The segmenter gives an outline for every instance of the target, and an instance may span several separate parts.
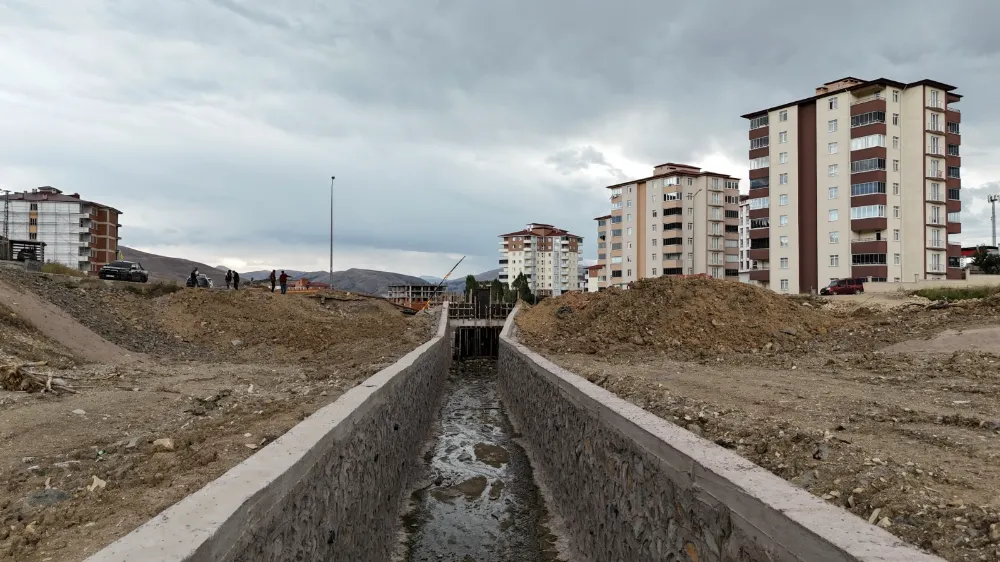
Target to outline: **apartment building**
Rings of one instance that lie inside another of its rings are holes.
[[[45,261],[58,263],[94,275],[105,265],[117,257],[121,211],[107,205],[81,199],[79,194],[68,195],[50,185],[19,193],[13,193],[0,197],[0,222],[11,239],[34,240],[46,242]]]
[[[522,230],[500,235],[501,271],[499,278],[502,282],[511,283],[522,273],[526,276],[533,293],[537,296],[555,296],[568,291],[579,291],[584,289],[582,278],[582,253],[583,238],[548,224],[530,223]]]
[[[739,266],[738,227],[739,179],[730,176],[702,170],[697,167],[681,164],[667,163],[655,166],[651,177],[610,186],[611,214],[597,218],[598,226],[599,264],[603,265],[607,280],[599,285],[601,289],[610,286],[626,287],[637,279],[667,275],[707,274],[713,277],[737,279]]]
[[[749,201],[751,281],[781,292],[804,293],[819,289],[833,279],[849,277],[867,278],[870,282],[893,282],[960,277],[960,246],[949,242],[949,236],[961,233],[960,111],[951,105],[962,100],[955,87],[931,80],[906,83],[882,78],[871,81],[848,77],[819,86],[810,97],[744,115],[749,121],[750,197]]]
[[[749,257],[750,241],[749,195],[739,195],[739,227],[738,231],[739,245],[739,281],[743,283],[750,283],[749,273],[752,268],[752,261]]]
[[[586,291],[589,292],[597,292],[601,289],[600,281],[604,271],[604,266],[601,264],[596,264],[587,267]]]

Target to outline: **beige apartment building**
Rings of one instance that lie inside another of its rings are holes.
[[[603,266],[597,283],[600,289],[612,286],[627,287],[629,283],[642,278],[669,275],[705,274],[717,278],[738,279],[739,259],[738,225],[739,179],[730,176],[702,170],[697,167],[681,164],[667,163],[656,166],[650,177],[610,186],[611,214],[594,219],[598,222],[598,264]]]
[[[523,272],[533,292],[536,296],[556,296],[567,291],[580,291],[584,289],[586,281],[581,275],[582,269],[581,250],[584,238],[548,224],[530,223],[522,230],[500,235],[501,271],[499,278],[502,282],[511,283]]]
[[[833,279],[853,277],[873,282],[896,282],[929,279],[960,278],[960,245],[949,242],[949,235],[961,233],[960,111],[950,105],[962,99],[953,86],[931,80],[905,83],[883,78],[868,81],[849,77],[817,87],[813,96],[742,116],[749,120],[750,197],[748,201],[750,281],[781,292],[807,293],[827,285]]]

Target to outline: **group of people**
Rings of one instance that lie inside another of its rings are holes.
[[[240,277],[238,272],[231,270],[227,270],[227,273],[225,279],[226,288],[228,289],[232,287],[234,290],[238,290],[240,282]]]
[[[289,276],[282,270],[280,274],[276,276],[276,271],[272,270],[269,276],[270,288],[272,293],[275,291],[276,283],[280,285],[280,290],[281,294],[286,294],[287,290],[287,283]]]

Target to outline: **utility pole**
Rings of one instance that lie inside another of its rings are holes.
[[[997,243],[996,236],[996,211],[995,206],[997,201],[1000,200],[1000,195],[993,194],[988,196],[988,200],[991,204],[992,210],[991,214],[992,226],[992,246],[996,247]]]
[[[9,197],[11,192],[8,190],[2,190],[4,195],[4,213],[3,236],[4,239],[9,239]]]
[[[330,291],[333,291],[333,180],[337,179],[337,176],[330,176]]]

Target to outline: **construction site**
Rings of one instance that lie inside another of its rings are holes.
[[[35,273],[0,265],[0,470],[0,559],[22,562],[132,561],[146,548],[171,560],[477,560],[827,560],[1000,560],[1000,472],[999,295],[954,301],[894,293],[828,299],[784,296],[745,284],[704,278],[662,278],[638,281],[628,290],[563,294],[531,306],[443,303],[416,312],[380,299],[332,291],[285,297],[265,290],[202,291],[158,283],[139,286]],[[684,483],[710,466],[716,456],[737,469],[717,495],[708,483]],[[673,473],[663,469],[687,454],[699,468]],[[672,452],[651,461],[651,434]],[[733,489],[765,506],[742,509]],[[789,498],[807,507],[794,510],[777,507]],[[639,437],[632,426],[662,428]],[[173,531],[180,524],[205,533]],[[557,393],[541,381],[562,385]]]

